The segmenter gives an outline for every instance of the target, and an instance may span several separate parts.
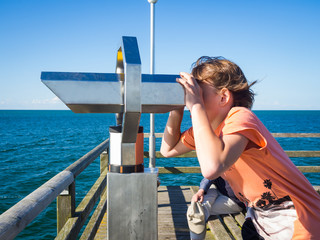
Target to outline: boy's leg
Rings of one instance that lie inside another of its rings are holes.
[[[212,186],[204,196],[204,199],[202,203],[202,210],[203,208],[205,222],[201,223],[205,225],[208,219],[211,215],[215,215],[232,213],[236,213],[242,211],[242,208],[238,206],[238,204],[233,201],[233,200],[226,196],[221,194],[216,188],[213,187]],[[191,239],[197,240],[204,239],[206,234],[206,227],[205,229],[202,233],[198,234],[194,233],[195,232],[190,231],[190,235]],[[189,224],[189,219],[188,222]]]
[[[215,203],[211,206],[210,212],[210,216],[211,215],[229,214],[241,212],[243,210],[238,204],[228,197],[220,194],[219,195],[216,199]]]
[[[193,240],[204,240],[206,235],[206,228],[205,231],[201,232],[203,233],[198,234],[194,233],[195,232],[190,231],[190,239]]]
[[[206,218],[204,210],[201,203],[197,202],[191,202],[191,204],[188,209],[187,214],[187,218],[190,234],[190,238],[193,240],[201,240],[205,239],[206,231]]]
[[[200,216],[203,220],[203,221],[196,223],[202,225],[204,229],[203,231],[199,233],[199,232],[196,233],[191,230],[190,224],[195,224],[189,220],[192,218],[187,217],[190,230],[190,238],[193,240],[201,240],[205,239],[206,233],[206,224],[207,220],[210,216],[210,210],[215,201],[218,196],[218,191],[214,188],[210,188],[207,193],[207,194],[204,195],[204,200],[202,204],[199,204],[200,207],[203,214],[202,216],[198,215],[197,217],[200,218]],[[187,215],[191,212],[194,210],[192,210],[192,206],[193,205],[189,206]],[[192,221],[196,220],[194,219],[192,219]]]
[[[241,212],[242,208],[236,203],[233,200],[226,196],[221,194],[219,191],[214,188],[210,188],[207,193],[208,194],[204,195],[203,206],[205,210],[206,215],[210,216],[211,215],[216,215],[234,213]],[[214,201],[212,201],[212,196],[215,196]]]
[[[243,239],[246,240],[264,240],[264,238],[259,235],[251,219],[252,218],[247,218],[244,223],[241,230],[241,234]]]

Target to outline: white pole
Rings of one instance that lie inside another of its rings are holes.
[[[147,0],[150,4],[150,74],[154,74],[154,51],[155,53],[154,46],[154,29],[155,25],[154,16],[154,11],[155,7],[154,6],[157,1],[158,0]],[[149,146],[149,168],[155,168],[155,135],[154,128],[155,130],[154,124],[155,118],[154,120],[154,115],[152,112],[150,115],[150,127]]]

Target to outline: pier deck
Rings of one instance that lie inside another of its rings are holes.
[[[190,239],[188,226],[186,216],[187,209],[190,204],[191,197],[198,191],[198,186],[158,186],[158,240],[185,240]],[[242,240],[241,233],[241,227],[245,220],[244,213],[240,212],[241,213],[212,216],[210,217],[207,224],[207,229],[206,240]],[[105,240],[107,235],[107,215],[105,213],[94,240]],[[315,190],[320,194],[320,186],[314,186]]]
[[[186,212],[193,194],[192,187],[188,186],[159,186],[158,191],[158,240],[173,239],[180,239],[182,240],[189,239],[189,233],[188,226],[186,218]],[[106,214],[105,214],[95,238],[95,240],[99,240],[106,239],[107,227],[107,218]],[[207,236],[206,239],[214,239],[214,238],[211,232],[207,232]]]

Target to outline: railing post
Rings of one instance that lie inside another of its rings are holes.
[[[109,159],[108,150],[107,151],[103,151],[100,155],[100,174],[104,173],[103,172],[108,166]],[[105,192],[107,188],[107,185],[106,188],[102,191],[101,196],[102,197]]]
[[[60,194],[57,198],[57,233],[61,232],[60,231],[68,220],[69,218],[74,216],[75,210],[75,182],[71,183],[68,188],[60,193]]]
[[[100,155],[100,175],[103,172],[108,165],[108,153],[107,151],[103,151]]]

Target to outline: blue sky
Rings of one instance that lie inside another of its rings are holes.
[[[181,71],[190,72],[191,64],[201,55],[216,56],[223,56],[237,63],[243,70],[249,81],[260,80],[253,88],[257,95],[253,110],[260,110],[286,109],[291,110],[320,110],[320,79],[319,75],[320,65],[320,0],[292,1],[242,1],[228,0],[224,1],[208,0],[158,0],[155,6],[155,45],[155,73],[177,74]],[[116,52],[119,46],[121,36],[137,36],[142,63],[142,73],[149,73],[150,25],[150,6],[147,0],[94,0],[90,1],[78,0],[0,0],[0,109],[67,109],[40,80],[40,71],[101,72],[115,72]]]

